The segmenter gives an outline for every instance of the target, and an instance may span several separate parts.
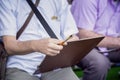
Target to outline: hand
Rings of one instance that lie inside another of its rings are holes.
[[[32,45],[34,47],[32,47],[35,52],[40,52],[50,56],[54,56],[60,53],[60,49],[61,51],[63,48],[63,46],[61,45],[57,45],[63,41],[61,40],[49,38],[43,38],[45,39],[35,40]]]

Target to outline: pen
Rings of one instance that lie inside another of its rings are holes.
[[[68,41],[72,36],[71,34],[68,38],[63,41],[64,42],[59,43],[59,45],[64,45],[64,43]]]

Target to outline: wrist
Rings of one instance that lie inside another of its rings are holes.
[[[30,47],[33,52],[37,51],[36,50],[35,45],[37,41],[35,40],[31,40],[30,43]]]

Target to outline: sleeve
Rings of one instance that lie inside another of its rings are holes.
[[[97,0],[74,0],[71,8],[71,11],[76,22],[76,25],[79,27],[77,28],[81,28],[89,30],[93,30],[94,28],[97,17]]]
[[[62,9],[61,18],[61,29],[62,27],[61,31],[62,29],[61,34],[63,37],[64,38],[68,37],[70,35],[78,33],[78,30],[75,22],[71,13],[70,8],[71,7],[67,2],[66,2],[66,6],[64,2],[64,5],[61,5],[65,7]],[[67,1],[68,0],[63,0],[66,1]]]
[[[11,1],[9,0],[0,0],[0,36],[9,35],[16,36],[16,18],[14,13],[15,9],[13,8],[15,8],[12,4],[12,0]]]

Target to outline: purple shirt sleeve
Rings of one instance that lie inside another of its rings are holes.
[[[79,28],[83,28],[84,30],[84,28],[89,30],[93,30],[96,22],[97,16],[97,8],[96,10],[97,6],[97,0],[74,0],[71,8],[72,13],[78,27]]]

